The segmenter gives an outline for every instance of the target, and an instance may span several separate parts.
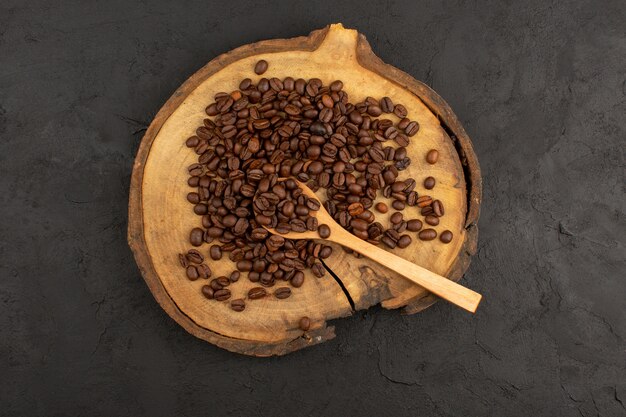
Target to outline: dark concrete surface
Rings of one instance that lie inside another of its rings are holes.
[[[626,416],[625,138],[626,120],[626,4],[622,1],[533,1],[409,2],[393,1],[327,2],[83,1],[3,0],[0,7],[0,416],[551,416]],[[486,297],[475,317],[442,302],[415,317],[374,309],[337,322],[337,339],[281,358],[259,359],[232,354],[190,336],[160,309],[142,280],[126,242],[127,200],[132,161],[144,129],[164,102],[185,79],[212,58],[235,47],[262,39],[298,36],[336,21],[364,32],[378,56],[432,86],[451,104],[472,138],[482,167],[485,185],[478,253],[463,281]]]

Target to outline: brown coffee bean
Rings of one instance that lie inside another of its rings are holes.
[[[393,112],[397,117],[402,118],[406,117],[408,113],[406,107],[400,104],[396,104],[398,105],[395,105]]]
[[[281,288],[277,288],[274,292],[274,296],[279,299],[283,299],[288,298],[291,294],[291,289],[288,287],[279,287]]]
[[[397,246],[400,248],[405,248],[409,246],[412,242],[412,240],[410,236],[406,234],[404,234],[400,236],[397,242]]]
[[[189,249],[186,255],[186,259],[191,263],[197,264],[201,264],[204,260],[204,258],[200,253],[200,252],[194,249]]]
[[[403,214],[399,212],[395,212],[395,213],[391,215],[390,219],[391,223],[396,224],[398,224],[402,222],[403,218]]]
[[[443,203],[439,200],[434,200],[432,204],[433,211],[436,216],[440,217],[444,215],[445,213]]]
[[[186,269],[189,265],[189,262],[186,256],[187,255],[181,254],[178,255],[179,262],[182,267]]]
[[[290,282],[293,287],[298,288],[302,286],[304,282],[304,277],[305,279],[304,273],[301,271],[296,271],[292,278],[291,278]]]
[[[437,235],[437,232],[433,229],[425,229],[421,231],[420,231],[418,235],[418,236],[421,240],[428,241],[435,239]]]
[[[245,310],[245,301],[242,299],[234,299],[236,300],[232,300],[230,304],[232,310],[236,311],[237,312],[243,312],[241,311]]]
[[[357,202],[350,204],[347,209],[349,214],[354,217],[359,215],[363,213],[365,210],[362,203],[358,202]]]
[[[255,64],[254,71],[257,75],[261,75],[266,72],[266,71],[268,68],[268,62],[264,60],[260,60]]]
[[[202,294],[208,299],[213,299],[214,297],[214,290],[208,285],[204,285],[201,290]]]
[[[437,216],[429,215],[425,217],[425,222],[430,225],[433,226],[437,226],[439,223],[439,219]]]
[[[416,201],[416,205],[420,208],[427,207],[425,206],[430,206],[432,203],[432,199],[430,196],[424,195],[422,196],[420,196]]]
[[[381,242],[386,246],[392,249],[394,249],[397,245],[397,243],[392,239],[388,236],[387,237],[386,235],[381,238]]]
[[[424,180],[424,188],[428,190],[429,190],[433,189],[436,183],[436,181],[434,177],[430,176]]]
[[[395,200],[392,202],[392,206],[395,210],[399,210],[400,211],[405,209],[406,205],[405,203],[399,200]]]
[[[382,213],[387,213],[388,211],[388,207],[385,203],[381,202],[380,202],[375,205],[375,209],[379,212]]]
[[[198,279],[199,278],[199,274],[197,269],[196,266],[190,265],[186,268],[186,274],[188,279],[192,281],[194,281]]]
[[[193,228],[190,233],[190,235],[189,240],[192,245],[197,247],[202,245],[201,244],[203,243],[204,239],[204,232],[202,229],[198,228]]]
[[[447,230],[443,231],[440,236],[440,241],[444,243],[445,244],[447,244],[451,242],[453,238],[453,234],[451,231]]]
[[[310,329],[310,327],[311,323],[309,318],[305,316],[299,320],[299,328],[304,331],[306,331]]]
[[[248,298],[252,300],[254,300],[262,298],[266,296],[267,295],[267,291],[262,287],[252,287],[248,292]]]
[[[394,109],[394,105],[392,100],[388,97],[383,97],[380,101],[381,110],[385,113],[392,113]]]
[[[205,264],[201,264],[196,267],[200,278],[207,279],[212,275],[212,272],[209,266]]]
[[[430,164],[434,164],[437,163],[439,155],[438,151],[434,149],[432,149],[427,153],[426,157],[426,161]]]
[[[222,251],[220,245],[212,245],[210,248],[210,257],[214,260],[218,260],[222,258]]]
[[[423,226],[422,222],[418,219],[412,219],[407,222],[407,230],[414,232],[419,231],[422,227]]]
[[[227,289],[220,289],[215,291],[213,296],[215,300],[219,301],[223,301],[228,300],[231,296],[231,291]]]
[[[326,271],[323,265],[319,262],[316,262],[312,265],[311,270],[314,276],[318,278],[320,278],[324,276]]]
[[[331,232],[331,231],[329,226],[325,224],[321,224],[318,228],[318,233],[321,238],[326,239],[330,236]]]
[[[233,271],[229,276],[229,280],[234,283],[238,281],[241,275],[239,271]]]

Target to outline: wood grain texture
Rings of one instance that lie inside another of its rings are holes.
[[[184,141],[206,117],[204,109],[216,92],[234,90],[242,78],[258,79],[251,70],[255,62],[264,57],[271,65],[265,76],[319,78],[325,83],[341,78],[353,103],[369,96],[380,98],[387,95],[408,108],[410,118],[419,121],[421,128],[407,151],[413,162],[403,177],[414,177],[418,182],[417,191],[422,194],[421,182],[427,174],[436,177],[439,183],[429,194],[443,201],[448,210],[437,230],[451,229],[456,236],[451,244],[415,241],[409,248],[394,252],[406,259],[457,281],[469,264],[469,257],[475,250],[481,187],[479,168],[468,137],[445,102],[427,87],[398,70],[381,62],[373,53],[362,34],[334,25],[300,38],[266,41],[238,48],[213,60],[190,78],[176,91],[153,120],[142,141],[135,162],[131,183],[128,239],[143,276],[157,300],[167,313],[192,334],[228,350],[257,356],[280,355],[330,339],[334,336],[333,328],[326,326],[326,320],[351,315],[352,309],[341,287],[330,277],[315,279],[309,272],[302,288],[294,290],[292,298],[280,301],[269,299],[248,303],[245,313],[233,314],[226,304],[206,301],[199,292],[203,282],[187,281],[176,260],[177,254],[188,248],[187,237],[189,230],[200,222],[186,201],[186,166],[195,161],[196,155],[184,146]],[[381,302],[385,308],[405,307],[406,312],[417,312],[436,300],[425,291],[390,273],[387,269],[364,258],[358,259],[335,246],[333,255],[325,263],[342,281],[358,310]],[[231,272],[232,264],[227,259],[209,264],[216,275]],[[440,150],[440,162],[432,167],[424,162],[425,153],[432,148]],[[303,314],[313,319],[313,329],[304,334],[296,326]],[[241,297],[251,285],[245,278],[233,286],[234,298]],[[404,217],[421,217],[408,208]]]

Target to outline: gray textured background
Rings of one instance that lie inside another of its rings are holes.
[[[374,1],[277,4],[269,1],[169,2],[3,0],[0,5],[0,415],[176,416],[209,415],[244,416],[626,416],[626,310],[624,188],[624,138],[626,126],[626,4],[622,1],[550,1],[426,2]],[[262,39],[298,36],[337,21],[364,32],[377,55],[429,84],[449,102],[470,134],[481,163],[485,185],[478,252],[463,282],[483,293],[486,298],[475,317],[443,303],[409,318],[376,308],[336,322],[338,337],[331,342],[281,358],[257,359],[229,353],[190,336],[159,308],[142,280],[126,243],[127,199],[132,162],[143,131],[163,103],[186,78],[214,57],[237,46]]]

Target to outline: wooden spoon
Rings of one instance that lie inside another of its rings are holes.
[[[317,218],[319,224],[325,224],[329,226],[331,233],[327,240],[351,249],[394,271],[442,298],[474,314],[483,296],[452,281],[365,241],[352,234],[339,225],[321,205],[319,210],[310,214]],[[317,231],[291,232],[282,235],[274,229],[265,227],[270,233],[291,239],[321,239]],[[307,197],[318,200],[316,194],[304,184],[298,182],[299,186]]]

